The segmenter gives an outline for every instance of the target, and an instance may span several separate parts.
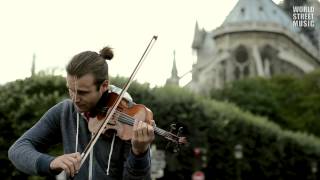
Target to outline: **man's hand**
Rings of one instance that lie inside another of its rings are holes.
[[[142,121],[136,120],[135,120],[133,128],[133,136],[131,141],[132,143],[132,150],[135,155],[140,155],[146,152],[147,151],[150,144],[154,139],[154,127]],[[154,122],[153,119],[152,121]]]
[[[64,170],[67,174],[67,175],[72,177],[76,174],[78,173],[80,167],[81,159],[80,153],[76,152],[78,153],[66,154],[62,155],[55,158],[50,164],[50,169],[53,171],[62,171]]]

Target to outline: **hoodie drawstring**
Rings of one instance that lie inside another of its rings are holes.
[[[89,167],[89,171],[88,180],[92,180],[92,176],[93,166],[93,151],[94,147],[93,146],[90,152]],[[93,138],[93,132],[91,135],[91,138]]]
[[[76,141],[75,148],[75,152],[79,152],[77,151],[78,147],[78,143],[79,129],[79,113],[77,113],[77,117],[76,128]]]
[[[106,174],[109,175],[110,165],[112,155],[114,146],[115,137],[115,133],[114,132],[113,136],[110,149],[108,161],[107,167]],[[92,180],[93,164],[93,147],[90,152],[89,165],[89,174],[88,179],[91,180]],[[76,139],[75,148],[75,152],[79,152],[76,150],[78,149],[79,139],[79,113],[77,113],[76,132]],[[93,138],[93,134],[91,134],[91,138]]]
[[[111,158],[113,151],[114,144],[115,138],[115,134],[114,132],[113,137],[110,150],[109,155],[107,168],[107,172],[106,172],[108,176],[109,174],[110,164]]]

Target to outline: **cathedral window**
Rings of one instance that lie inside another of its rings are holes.
[[[245,63],[248,59],[248,53],[246,48],[242,45],[240,45],[236,50],[235,55],[236,61],[239,63]]]
[[[245,8],[242,7],[241,10],[241,11],[242,16],[245,12]]]
[[[250,75],[249,65],[250,63],[249,58],[249,54],[247,48],[243,45],[241,45],[235,49],[234,56],[235,66],[234,73],[235,79],[241,79]]]
[[[261,6],[259,6],[259,11],[263,11],[263,7]]]

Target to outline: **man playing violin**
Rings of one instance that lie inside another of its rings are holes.
[[[67,86],[71,100],[65,100],[57,104],[48,110],[34,126],[27,131],[10,147],[8,155],[13,164],[20,170],[26,173],[30,174],[46,176],[55,176],[63,171],[74,180],[87,179],[150,179],[150,170],[151,162],[149,148],[150,144],[154,139],[154,131],[153,126],[143,121],[135,120],[132,129],[132,136],[131,140],[122,140],[114,133],[104,138],[100,137],[92,148],[88,157],[80,168],[81,158],[80,152],[83,152],[92,137],[94,132],[90,132],[88,125],[92,115],[96,109],[98,104],[103,103],[104,97],[108,96],[110,89],[108,78],[108,65],[105,61],[113,59],[113,52],[109,47],[105,47],[98,53],[90,51],[81,52],[73,57],[66,67],[67,73]],[[46,148],[62,142],[64,153],[62,156],[55,157],[45,153]],[[128,102],[132,101],[129,94],[125,94]]]

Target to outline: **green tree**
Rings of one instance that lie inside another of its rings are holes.
[[[233,82],[222,89],[212,91],[211,97],[218,100],[231,102],[242,108],[244,110],[249,111],[255,114],[268,117],[271,120],[277,123],[282,127],[296,131],[305,131],[320,136],[320,125],[318,121],[320,102],[319,104],[320,90],[319,85],[320,71],[316,71],[299,78],[282,75],[274,77],[270,79],[256,78],[247,79]]]
[[[129,90],[136,103],[141,103],[152,110],[158,127],[168,130],[172,122],[184,129],[182,136],[186,136],[189,143],[181,148],[180,152],[172,153],[173,146],[167,147],[168,140],[160,136],[156,136],[155,142],[160,149],[166,149],[166,160],[167,164],[163,179],[190,179],[192,172],[201,169],[205,172],[207,179],[219,179],[224,180],[236,178],[236,162],[233,155],[235,145],[241,143],[243,147],[244,158],[240,161],[242,179],[311,179],[310,161],[319,163],[320,153],[320,140],[312,135],[284,130],[278,125],[266,119],[242,110],[230,102],[221,102],[198,96],[182,88],[171,86],[150,88],[148,84],[141,84],[134,82]],[[26,175],[16,170],[7,158],[7,152],[9,147],[22,133],[36,122],[48,108],[67,96],[64,78],[59,76],[38,75],[26,79],[8,83],[0,87],[0,143],[0,160],[2,179],[45,179]],[[205,155],[207,158],[206,165],[199,167],[193,151],[197,146],[207,151]],[[112,84],[123,84],[125,78],[117,77],[111,79]],[[61,154],[61,147],[57,146],[47,151],[51,154]]]
[[[10,82],[0,87],[0,130],[1,134],[0,139],[0,149],[1,151],[0,160],[2,168],[0,174],[2,174],[4,179],[26,179],[27,176],[20,172],[16,171],[12,164],[9,161],[7,157],[7,153],[9,146],[39,119],[45,111],[47,111],[50,107],[61,99],[66,96],[65,83],[64,78],[53,76],[36,76],[36,75],[24,80],[19,80],[12,82]]]

